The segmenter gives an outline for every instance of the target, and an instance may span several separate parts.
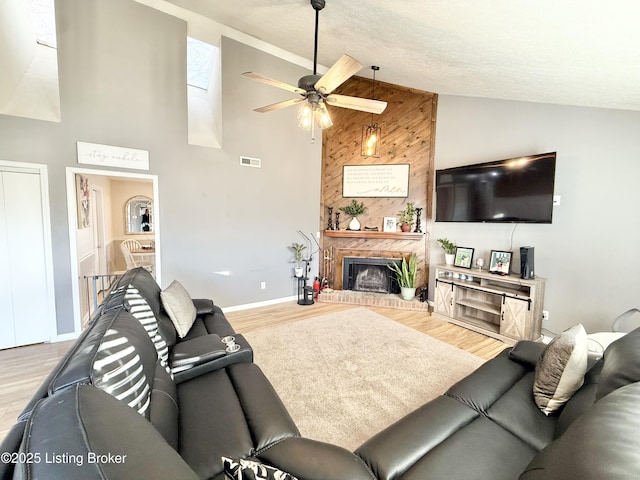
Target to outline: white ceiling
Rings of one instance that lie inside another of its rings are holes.
[[[382,81],[442,94],[446,94],[621,109],[640,110],[640,3],[636,0],[475,0],[326,0],[326,7],[320,12],[318,63],[330,66],[344,53],[348,53],[366,66],[358,75],[370,78],[370,65],[380,65],[376,78]],[[175,4],[307,59],[312,59],[315,12],[307,0],[169,0]],[[288,83],[296,84],[298,79],[278,78]]]

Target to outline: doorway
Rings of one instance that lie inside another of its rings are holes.
[[[91,317],[94,307],[100,301],[99,291],[109,287],[108,281],[103,285],[100,280],[92,281],[105,275],[122,273],[127,268],[122,264],[119,245],[125,238],[123,217],[125,201],[120,197],[128,195],[119,191],[128,187],[134,189],[141,185],[148,189],[148,195],[154,199],[154,216],[155,272],[156,280],[160,283],[161,276],[159,231],[158,186],[157,176],[136,173],[67,167],[67,198],[69,225],[71,275],[76,281],[72,282],[72,293],[74,309],[74,330],[77,335]],[[76,200],[83,195],[78,192],[79,179],[83,179],[87,187],[88,206]]]

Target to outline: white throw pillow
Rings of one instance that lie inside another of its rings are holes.
[[[160,296],[164,307],[172,321],[180,338],[184,338],[192,326],[196,318],[197,313],[196,308],[189,294],[186,290],[179,282],[174,280],[166,289],[161,292]]]
[[[536,367],[533,393],[536,404],[545,415],[549,415],[564,405],[583,384],[587,366],[588,354],[588,341],[586,331],[582,325],[578,324],[568,329],[553,339],[545,349]]]

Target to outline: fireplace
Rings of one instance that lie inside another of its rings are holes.
[[[401,259],[385,258],[344,257],[343,262],[343,280],[342,285],[344,290],[349,290],[380,293],[400,293],[400,289],[394,273],[388,267],[389,263],[394,263],[401,265]]]

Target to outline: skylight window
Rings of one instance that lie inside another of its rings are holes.
[[[187,84],[205,90],[209,88],[214,58],[215,46],[191,37],[187,37]]]
[[[37,43],[53,48],[57,48],[55,24],[55,15],[54,0],[24,0],[32,25],[34,35]]]

